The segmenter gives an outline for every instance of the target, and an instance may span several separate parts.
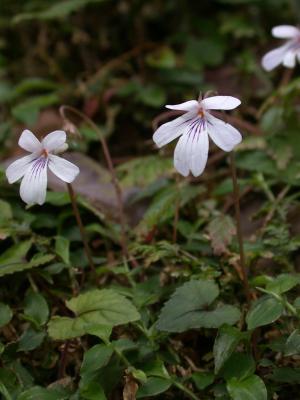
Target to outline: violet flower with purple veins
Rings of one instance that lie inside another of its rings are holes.
[[[199,101],[193,100],[176,105],[166,105],[168,109],[186,111],[183,115],[170,122],[161,125],[154,133],[153,138],[158,147],[164,146],[180,136],[174,152],[174,165],[178,172],[184,176],[188,176],[190,172],[195,176],[201,175],[206,165],[207,161],[209,146],[209,136],[215,144],[223,150],[227,152],[231,151],[235,146],[241,142],[242,137],[239,131],[229,124],[213,116],[209,111],[212,110],[230,110],[238,107],[241,103],[239,99],[229,96],[212,96]]]
[[[285,44],[269,52],[263,57],[262,61],[262,65],[265,70],[270,71],[275,68],[282,63],[285,67],[290,68],[294,68],[296,64],[296,60],[300,61],[300,29],[294,26],[288,25],[281,25],[273,28],[271,32],[274,37],[282,39],[289,39]]]
[[[18,142],[19,146],[31,153],[12,163],[6,170],[6,175],[9,183],[13,183],[22,178],[20,189],[20,195],[23,201],[30,205],[37,203],[41,205],[45,202],[47,186],[47,172],[48,168],[59,178],[65,182],[70,183],[75,179],[79,172],[79,168],[72,163],[54,154],[65,150],[67,148],[66,139],[66,133],[63,131],[55,131],[49,134],[40,142],[33,133],[28,130],[24,130],[21,135]]]

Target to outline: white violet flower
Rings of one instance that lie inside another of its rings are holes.
[[[242,137],[239,131],[229,124],[213,116],[209,111],[212,110],[230,110],[238,107],[241,103],[239,99],[229,96],[212,96],[199,101],[193,100],[176,105],[166,105],[166,107],[172,110],[182,110],[186,113],[170,122],[161,125],[154,133],[153,139],[157,146],[161,147],[169,143],[180,136],[174,152],[174,165],[178,172],[184,176],[188,176],[190,171],[195,176],[200,176],[206,166],[209,147],[208,135],[218,147],[227,152],[231,151],[235,146],[241,142]]]
[[[296,59],[300,60],[300,29],[294,26],[288,25],[281,25],[273,28],[271,32],[274,37],[282,39],[288,39],[285,44],[269,52],[263,57],[262,61],[262,65],[265,70],[270,71],[275,68],[282,63],[286,67],[290,68],[294,68],[296,63]]]
[[[58,130],[50,133],[46,136],[40,142],[32,132],[28,130],[24,130],[21,135],[18,143],[20,147],[31,153],[17,160],[7,167],[6,174],[9,183],[13,183],[22,178],[20,189],[20,195],[23,201],[30,205],[37,203],[41,205],[45,202],[47,186],[47,172],[48,168],[59,178],[65,182],[71,183],[79,173],[79,168],[72,163],[54,154],[65,150],[67,148],[66,141],[66,132]]]

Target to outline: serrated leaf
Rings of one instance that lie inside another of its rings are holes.
[[[48,325],[49,334],[53,339],[62,340],[79,336],[88,333],[89,329],[95,327],[95,325],[105,325],[109,327],[124,324],[138,320],[140,316],[138,312],[131,302],[124,297],[113,290],[109,289],[99,290],[95,289],[80,295],[66,302],[67,307],[75,313],[76,317],[72,318],[55,316],[50,321]]]
[[[181,287],[177,289],[170,299],[164,306],[159,317],[157,324],[157,329],[170,332],[182,332],[186,330],[204,327],[207,328],[216,328],[226,323],[230,325],[236,322],[240,316],[239,310],[235,307],[230,305],[220,305],[215,309],[208,311],[206,309],[217,297],[219,293],[218,286],[212,281],[194,281],[187,282]]]
[[[54,259],[55,256],[51,254],[45,255],[37,253],[31,260],[31,261],[24,263],[19,262],[6,264],[7,265],[1,265],[0,268],[0,277],[4,276],[5,275],[23,271],[29,269],[43,265],[49,262]]]
[[[234,223],[231,217],[227,215],[222,215],[215,218],[209,223],[208,227],[208,231],[211,241],[212,246],[215,254],[220,255],[224,253],[227,249],[227,247],[231,242],[232,238],[236,232],[236,228]]]
[[[250,330],[254,329],[257,327],[266,325],[271,323],[277,320],[281,315],[284,310],[282,303],[278,301],[278,300],[271,296],[267,295],[262,297],[257,301],[253,304],[251,308],[247,314],[246,319],[247,325]]]
[[[0,257],[0,277],[1,275],[1,271],[2,267],[6,265],[23,261],[32,245],[32,240],[26,240],[28,241],[23,241],[12,246],[5,251],[4,251]]]
[[[244,380],[240,381],[233,377],[227,384],[227,388],[230,395],[233,400],[267,400],[267,391],[264,382],[258,376],[254,375]]]

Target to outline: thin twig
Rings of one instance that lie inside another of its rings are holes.
[[[177,241],[177,230],[179,218],[180,204],[180,193],[179,188],[178,175],[176,175],[176,182],[177,196],[175,204],[175,208],[173,224],[173,243],[176,243]]]
[[[156,48],[159,47],[156,43],[152,42],[145,42],[124,53],[117,57],[111,60],[100,68],[92,77],[87,80],[86,86],[92,86],[96,82],[107,72],[113,70],[113,69],[118,67],[132,58],[138,56],[143,52],[147,50],[151,50]]]
[[[124,211],[123,206],[122,191],[116,175],[116,174],[112,160],[106,141],[102,133],[96,124],[82,112],[71,106],[65,105],[60,107],[59,111],[62,117],[65,121],[69,121],[64,111],[68,111],[78,116],[83,120],[93,129],[97,132],[99,139],[101,143],[105,159],[106,159],[107,165],[111,175],[113,185],[115,189],[116,196],[118,209],[119,213],[119,219],[121,227],[121,245],[123,256],[127,257],[128,253],[126,235],[126,224]]]
[[[91,270],[94,274],[96,277],[96,270],[92,257],[91,253],[86,236],[85,230],[83,225],[79,211],[76,200],[76,196],[73,189],[72,185],[69,183],[67,183],[67,186],[72,205],[73,210],[80,232],[80,233],[84,247],[84,248]]]
[[[66,341],[63,345],[63,347],[60,360],[59,367],[58,375],[58,379],[62,379],[65,375],[66,364],[67,360],[67,356],[69,345],[69,341]]]
[[[241,226],[240,202],[239,201],[240,196],[239,193],[239,188],[237,180],[237,176],[235,162],[234,152],[231,152],[230,157],[231,171],[233,186],[233,191],[235,202],[236,223],[237,229],[237,236],[239,244],[240,260],[241,269],[243,277],[243,284],[248,305],[250,305],[251,299],[250,289],[248,279],[248,274],[246,266],[245,259],[243,240]]]

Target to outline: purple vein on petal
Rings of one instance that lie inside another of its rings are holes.
[[[47,158],[43,156],[44,157],[40,157],[32,161],[34,163],[32,167],[30,179],[35,179],[39,176],[43,169],[47,166],[48,162],[48,160]]]

